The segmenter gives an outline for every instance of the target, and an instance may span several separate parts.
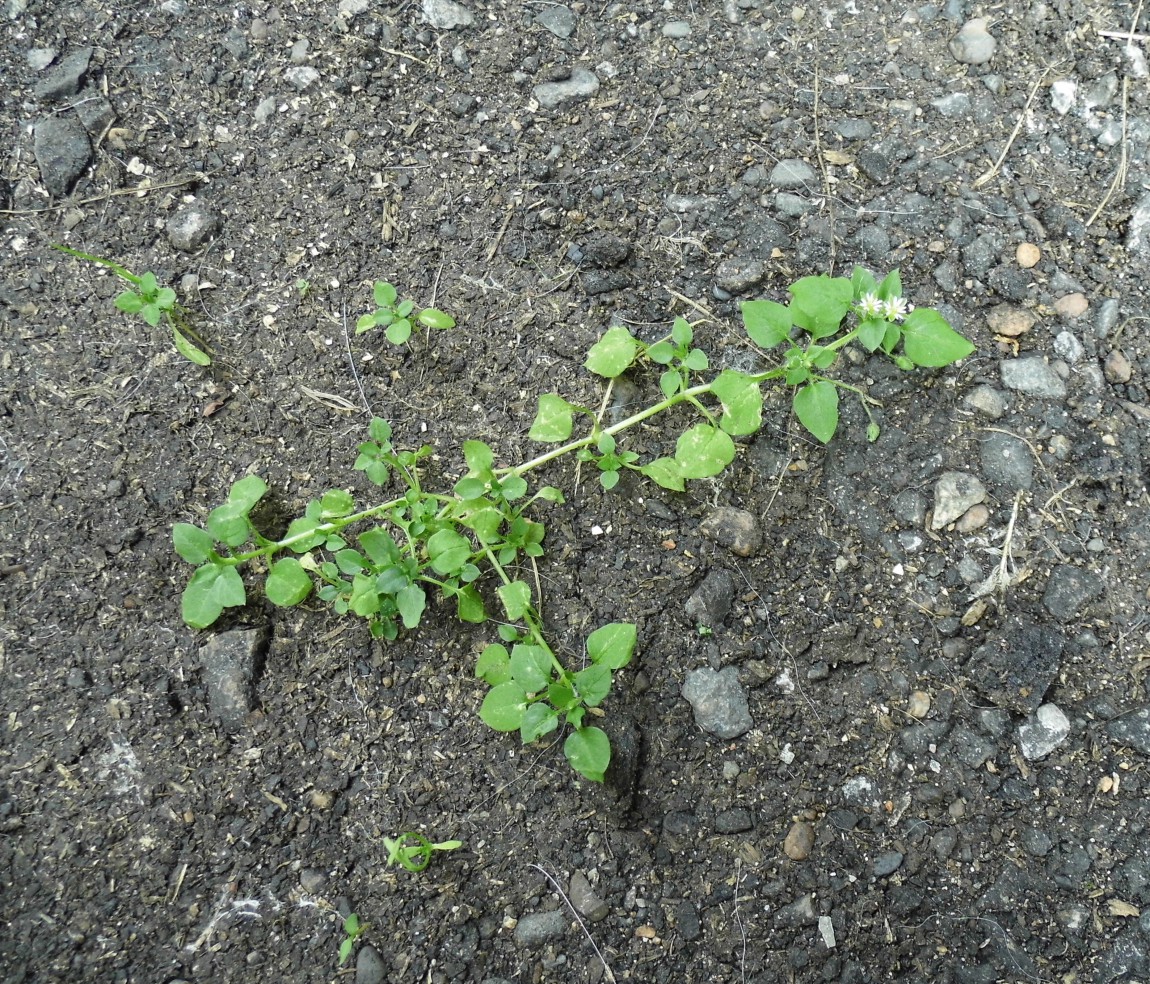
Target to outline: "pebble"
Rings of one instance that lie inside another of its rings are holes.
[[[35,98],[42,102],[52,102],[62,100],[79,93],[93,53],[93,47],[83,47],[71,52],[61,60],[45,79],[41,80],[34,88]]]
[[[1071,79],[1059,79],[1052,84],[1050,89],[1051,105],[1057,114],[1065,116],[1073,106],[1077,91],[1077,84]]]
[[[1125,246],[1128,253],[1132,256],[1139,256],[1144,263],[1149,257],[1141,254],[1147,254],[1150,250],[1150,235],[1147,234],[1150,229],[1150,192],[1146,192],[1139,200],[1133,210],[1127,223]]]
[[[1064,645],[1063,634],[1054,626],[1018,618],[1010,621],[1000,634],[976,649],[966,664],[966,674],[975,687],[1002,709],[1008,709],[1029,715],[1036,710],[1057,674]],[[1003,719],[986,717],[981,722],[984,728],[999,738],[1004,731]]]
[[[806,860],[812,852],[815,842],[815,830],[810,824],[803,821],[796,821],[791,827],[784,840],[783,849],[788,858],[797,861]]]
[[[722,624],[730,611],[734,599],[735,585],[731,574],[724,570],[714,570],[709,572],[687,600],[684,609],[686,615],[697,625],[714,628]]]
[[[576,870],[572,875],[569,886],[569,897],[572,905],[581,916],[591,922],[599,922],[606,918],[609,913],[609,907],[595,892],[583,871]]]
[[[691,32],[691,24],[687,21],[672,21],[664,25],[662,29],[662,33],[665,37],[673,39],[684,39],[690,36]]]
[[[816,182],[817,175],[813,168],[804,161],[796,159],[783,159],[772,170],[769,177],[769,182],[772,187],[779,188],[794,188],[803,187]]]
[[[1062,359],[1072,365],[1078,362],[1085,353],[1083,345],[1072,332],[1064,330],[1057,335],[1054,342],[1054,352]]]
[[[566,103],[594,96],[599,91],[600,85],[598,77],[589,70],[578,67],[573,69],[569,78],[561,81],[541,83],[533,88],[533,96],[541,106],[549,109],[556,108]]]
[[[700,532],[706,537],[727,548],[740,557],[749,557],[754,555],[762,544],[762,533],[756,516],[748,511],[733,507],[720,507],[709,514],[700,525]]]
[[[961,63],[973,65],[981,65],[991,60],[996,50],[996,41],[987,31],[987,19],[979,17],[967,21],[960,30],[958,34],[950,43],[950,50],[955,59]]]
[[[964,399],[964,404],[991,419],[997,419],[1003,416],[1006,411],[1006,400],[1004,394],[999,390],[987,384],[983,384],[976,387],[968,393]]]
[[[58,114],[48,117],[37,123],[34,130],[33,150],[45,188],[53,198],[61,198],[68,193],[75,182],[86,169],[91,159],[92,149],[87,131],[73,115]]]
[[[313,67],[304,65],[292,67],[285,71],[283,77],[293,88],[300,92],[304,91],[320,78],[320,72]]]
[[[1019,727],[1018,734],[1019,747],[1023,757],[1030,761],[1041,759],[1050,754],[1068,738],[1071,729],[1069,720],[1057,705],[1048,703],[1040,706],[1028,720]]]
[[[909,716],[915,720],[919,720],[925,717],[929,711],[931,704],[930,695],[923,691],[917,690],[912,692],[908,700],[906,709]]]
[[[537,947],[563,936],[568,928],[568,917],[563,911],[556,910],[547,912],[531,913],[520,918],[514,930],[514,939],[521,947]]]
[[[970,533],[986,527],[990,518],[990,510],[983,504],[977,504],[969,509],[956,521],[955,528],[959,533]]]
[[[169,219],[166,226],[169,241],[174,248],[186,252],[194,252],[204,245],[220,228],[220,218],[214,213],[200,205],[195,205],[178,212]]]
[[[764,279],[768,269],[761,259],[751,257],[733,257],[721,261],[715,272],[716,284],[731,295],[740,294],[757,285]]]
[[[971,108],[971,100],[969,95],[965,93],[953,93],[931,100],[931,106],[942,116],[948,118],[957,118],[968,114]]]
[[[989,481],[1012,491],[1030,489],[1033,483],[1034,469],[1034,459],[1026,442],[1012,435],[994,431],[981,442],[980,454],[983,473]]]
[[[695,669],[688,674],[682,688],[682,695],[692,706],[695,722],[701,729],[722,739],[729,739],[741,736],[751,729],[754,723],[750,715],[746,691],[739,682],[737,668],[730,666],[717,672],[707,667]]]
[[[1043,596],[1043,605],[1052,616],[1064,623],[1074,620],[1086,605],[1103,594],[1105,586],[1101,577],[1092,571],[1070,565],[1060,565],[1053,570]]]
[[[1001,376],[1004,385],[1009,389],[1042,398],[1060,399],[1065,398],[1067,391],[1066,383],[1051,367],[1042,356],[1028,356],[1004,361],[1001,365]]]
[[[53,48],[32,48],[27,51],[25,55],[26,62],[33,71],[41,71],[49,66],[57,57],[58,51]]]
[[[474,16],[470,10],[453,0],[422,0],[422,10],[425,21],[437,30],[452,30],[459,27],[471,27],[474,22]]]
[[[211,712],[228,732],[235,732],[241,729],[247,716],[255,706],[255,688],[269,634],[266,628],[231,631],[212,636],[201,648],[199,653]]]
[[[1087,311],[1089,306],[1085,296],[1081,291],[1063,296],[1055,301],[1054,308],[1060,316],[1070,319],[1076,319],[1084,315]]]
[[[1131,379],[1133,372],[1130,362],[1122,351],[1116,349],[1109,352],[1103,364],[1103,374],[1108,382],[1124,384]]]
[[[535,16],[535,22],[557,37],[564,40],[568,39],[575,30],[577,20],[575,12],[571,8],[561,5],[555,5],[543,9]]]
[[[1016,250],[1016,260],[1019,266],[1025,269],[1030,269],[1037,265],[1041,257],[1041,252],[1038,246],[1028,242],[1019,244]]]
[[[797,900],[783,907],[776,912],[775,917],[776,924],[781,927],[796,927],[815,924],[818,918],[813,903],[813,896],[808,893]]]
[[[1144,706],[1120,716],[1109,722],[1106,731],[1111,738],[1123,745],[1131,746],[1144,755],[1150,756],[1150,706]]]
[[[904,859],[904,855],[896,851],[890,851],[880,855],[873,861],[873,870],[876,877],[886,877],[892,874],[900,868]]]
[[[987,314],[987,323],[991,330],[996,334],[1008,337],[1018,337],[1029,331],[1038,319],[1033,312],[1024,308],[1009,304],[1002,304],[990,309]]]
[[[935,530],[942,529],[958,519],[971,507],[986,500],[987,492],[983,484],[976,476],[962,472],[946,472],[940,477],[935,486],[935,505],[931,528]]]
[[[357,955],[355,970],[355,984],[384,984],[390,977],[387,966],[378,951],[372,945],[362,945]]]

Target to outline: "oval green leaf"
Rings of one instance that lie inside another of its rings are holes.
[[[265,585],[265,594],[269,601],[280,607],[289,607],[299,604],[309,595],[312,589],[312,581],[297,559],[292,557],[285,557],[276,561],[270,569]]]
[[[622,326],[612,326],[589,350],[585,366],[589,371],[606,378],[616,378],[632,365],[640,349],[640,344],[631,334],[628,329]]]
[[[610,739],[600,728],[588,727],[574,731],[566,740],[564,746],[564,753],[569,763],[578,773],[595,782],[603,782],[611,757]]]
[[[174,548],[179,556],[184,560],[193,564],[200,564],[207,560],[215,544],[214,538],[206,531],[196,526],[186,523],[176,523],[172,531]]]
[[[902,327],[904,353],[916,365],[924,367],[941,367],[962,359],[974,352],[975,348],[967,339],[953,329],[941,314],[932,309],[917,309],[907,316]]]
[[[820,380],[808,384],[797,391],[793,399],[793,404],[796,415],[805,428],[824,444],[829,442],[837,429],[838,421],[838,404],[839,400],[837,387],[825,380]]]
[[[601,664],[614,669],[618,669],[628,664],[632,657],[637,639],[637,629],[634,623],[611,623],[595,630],[587,637],[586,646],[588,655],[593,663]]]
[[[699,424],[682,434],[676,444],[675,460],[684,479],[697,479],[711,477],[722,471],[735,457],[735,445],[730,436],[721,430],[706,424]]]
[[[510,732],[520,728],[527,706],[526,694],[520,686],[513,682],[505,682],[491,689],[483,700],[479,713],[482,720],[492,729],[502,732]]]

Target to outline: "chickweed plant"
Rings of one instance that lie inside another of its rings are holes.
[[[172,532],[177,554],[196,567],[182,595],[182,617],[193,629],[210,627],[226,609],[245,605],[248,593],[239,569],[266,571],[263,594],[276,606],[297,606],[314,594],[340,614],[350,612],[367,620],[372,637],[390,640],[421,624],[431,594],[454,604],[458,619],[469,624],[495,623],[498,639],[481,650],[474,675],[488,687],[478,714],[496,731],[517,731],[525,744],[564,728],[564,752],[572,768],[588,779],[602,782],[612,756],[609,737],[593,720],[600,718],[616,672],[631,662],[638,637],[634,623],[606,623],[588,634],[578,659],[562,660],[546,637],[537,588],[525,573],[544,553],[545,526],[536,516],[540,505],[564,501],[560,489],[546,485],[532,489],[527,478],[544,466],[568,456],[595,466],[604,489],[615,487],[624,471],[638,472],[668,490],[683,491],[687,481],[717,476],[736,458],[736,438],[752,435],[762,427],[763,383],[779,380],[791,388],[797,420],[818,440],[828,443],[838,428],[840,390],[859,396],[869,417],[868,438],[875,441],[879,429],[861,389],[825,375],[843,348],[851,344],[890,359],[902,369],[946,366],[972,353],[974,347],[932,309],[913,309],[904,298],[897,270],[879,281],[859,267],[850,278],[806,277],[792,285],[788,304],[759,299],[742,304],[743,327],[753,344],[781,355],[760,373],[725,369],[700,380],[710,367],[708,356],[694,345],[694,326],[678,317],[668,336],[648,344],[621,326],[610,327],[589,350],[584,367],[609,383],[645,363],[658,368],[660,398],[627,418],[606,426],[601,413],[554,393],[541,394],[529,438],[554,447],[518,465],[498,466],[491,446],[475,439],[463,443],[464,474],[447,490],[425,489],[421,464],[433,449],[398,450],[388,422],[374,418],[352,467],[388,494],[382,501],[363,508],[344,488],[333,488],[310,502],[279,539],[266,538],[249,516],[269,488],[257,474],[234,482],[225,501],[209,513],[204,526],[177,523]],[[359,331],[382,325],[389,339],[406,341],[415,326],[451,327],[453,320],[437,311],[397,303],[394,287],[376,283],[376,312],[360,319]],[[628,431],[679,406],[694,411],[695,423],[681,425],[672,453],[645,462],[619,444]]]
[[[389,865],[396,864],[413,873],[418,873],[427,868],[435,852],[446,852],[458,849],[462,846],[462,841],[455,840],[433,843],[421,834],[409,831],[400,834],[396,839],[384,837],[383,842],[389,853],[387,861]]]
[[[209,366],[212,360],[205,350],[203,341],[188,324],[187,311],[177,303],[175,290],[159,286],[156,276],[151,271],[138,276],[114,261],[56,244],[55,249],[84,260],[109,268],[129,286],[114,299],[115,308],[125,313],[138,315],[152,328],[165,321],[171,331],[174,345],[178,352],[190,361],[199,366]]]
[[[370,924],[361,922],[355,912],[347,916],[342,925],[344,936],[339,948],[339,967],[344,966],[350,958],[358,938],[370,929]]]

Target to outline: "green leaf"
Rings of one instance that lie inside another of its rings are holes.
[[[272,565],[265,583],[265,594],[269,601],[280,607],[289,607],[299,604],[310,594],[313,586],[311,579],[298,560],[292,557],[283,557]]]
[[[867,294],[875,293],[877,297],[877,287],[875,279],[871,273],[861,266],[856,265],[852,272],[853,300],[858,301]]]
[[[362,617],[369,617],[377,614],[381,608],[381,600],[377,579],[363,574],[355,574],[352,581],[352,588],[348,604],[349,610]]]
[[[172,530],[174,548],[179,556],[184,560],[193,564],[200,564],[207,560],[216,542],[208,532],[196,526],[186,523],[176,523]]]
[[[602,782],[611,759],[611,751],[609,737],[600,729],[593,726],[575,730],[566,740],[564,746],[564,753],[571,766],[580,774],[593,781]]]
[[[586,643],[588,655],[592,662],[606,666],[612,669],[618,669],[628,664],[632,657],[637,639],[637,629],[634,623],[611,623],[595,630],[588,637]]]
[[[375,302],[378,307],[389,308],[395,305],[397,298],[397,292],[395,287],[386,282],[376,281],[373,290],[373,297]]]
[[[693,329],[689,322],[681,316],[675,318],[673,325],[671,334],[674,342],[679,348],[687,348],[693,339]]]
[[[477,660],[475,672],[475,677],[483,680],[492,686],[497,686],[511,680],[510,661],[509,653],[503,645],[496,643],[492,643],[485,647]]]
[[[268,492],[268,486],[260,476],[252,474],[244,477],[233,484],[229,492],[228,501],[238,506],[247,512]]]
[[[207,527],[210,534],[216,539],[232,547],[238,547],[248,539],[251,528],[246,509],[233,502],[226,502],[211,511],[208,516]]]
[[[590,707],[599,706],[609,693],[612,682],[612,672],[609,666],[601,664],[593,664],[574,674],[574,682],[583,702]]]
[[[414,584],[409,584],[396,594],[396,603],[405,628],[411,629],[416,627],[419,623],[426,605],[426,594],[421,586]]]
[[[205,564],[194,572],[182,595],[182,616],[186,624],[193,628],[201,629],[213,624],[225,608],[242,606],[246,601],[246,595],[241,576],[233,565]]]
[[[324,493],[319,501],[320,505],[320,516],[324,520],[346,517],[354,511],[354,500],[351,494],[341,489],[331,489]]]
[[[547,690],[547,700],[557,709],[563,711],[571,710],[580,702],[574,691],[566,682],[555,681],[549,684]]]
[[[675,460],[678,464],[681,476],[686,479],[696,479],[710,477],[719,473],[734,459],[736,451],[734,443],[728,434],[707,424],[700,424],[691,428],[680,436],[676,444]]]
[[[148,303],[142,309],[140,313],[147,324],[152,327],[158,326],[162,317],[161,309],[155,303]]]
[[[873,352],[883,342],[889,323],[882,319],[867,319],[860,324],[857,338],[861,346],[868,351]]]
[[[385,330],[385,337],[393,344],[398,346],[404,344],[410,339],[412,332],[411,323],[406,319],[401,319],[389,324]]]
[[[469,584],[459,590],[456,595],[457,609],[457,617],[463,622],[471,624],[481,624],[487,620],[487,614],[482,598],[475,587]]]
[[[473,550],[471,543],[463,536],[451,529],[442,529],[431,536],[427,542],[428,557],[432,567],[437,573],[446,575],[457,572],[472,556]]]
[[[619,482],[620,475],[618,470],[606,470],[601,472],[599,477],[602,488],[608,491],[614,488]]]
[[[544,442],[561,442],[569,439],[573,429],[573,416],[574,406],[566,400],[556,394],[550,393],[539,396],[537,413],[528,435],[533,440]]]
[[[339,965],[342,967],[350,957],[355,941],[353,937],[347,937],[341,942],[339,950]]]
[[[356,322],[356,335],[362,334],[375,328],[377,323],[374,314],[364,314],[359,317]]]
[[[738,371],[726,370],[715,379],[711,386],[712,391],[723,407],[723,414],[719,422],[721,429],[732,436],[753,434],[761,428],[763,400],[759,383]]]
[[[589,371],[606,378],[616,378],[632,365],[640,350],[640,344],[631,334],[628,329],[622,326],[612,326],[589,350],[585,366]]]
[[[314,532],[318,524],[317,520],[305,516],[297,518],[290,523],[285,534],[285,540],[293,540],[297,537],[302,537],[298,541],[291,543],[289,548],[296,553],[304,553],[323,543],[327,534]]]
[[[819,380],[808,384],[797,391],[793,399],[793,404],[796,415],[807,430],[823,443],[828,443],[835,433],[838,423],[838,404],[839,400],[837,387],[825,380]]]
[[[520,621],[531,609],[531,590],[529,585],[522,581],[514,581],[509,584],[501,585],[497,591],[508,619],[512,621]]]
[[[647,356],[652,362],[662,365],[669,365],[674,358],[676,353],[675,347],[669,341],[661,341],[649,347],[647,351]]]
[[[660,486],[669,490],[681,492],[685,491],[684,477],[680,465],[675,459],[665,457],[654,460],[640,468],[641,473],[652,479]]]
[[[400,557],[400,551],[392,536],[385,530],[379,527],[365,531],[357,536],[358,541],[374,565],[381,567],[396,564]]]
[[[786,306],[770,300],[754,300],[741,303],[741,308],[744,325],[748,335],[755,344],[765,349],[770,349],[789,337],[792,324],[792,314]]]
[[[481,475],[492,468],[494,461],[494,455],[492,449],[485,443],[475,440],[469,440],[464,442],[462,449],[466,463],[471,473],[475,475]]]
[[[437,309],[427,308],[420,311],[417,320],[426,327],[434,329],[449,329],[456,326],[456,321],[449,315]]]
[[[529,693],[534,693],[545,689],[551,678],[552,665],[548,652],[539,645],[516,644],[512,649],[510,655],[510,665],[511,677]]]
[[[900,274],[898,269],[894,269],[888,273],[880,285],[878,285],[876,293],[878,298],[885,301],[902,296],[902,288]]]
[[[395,308],[395,312],[400,318],[407,319],[414,310],[415,306],[413,301],[409,300],[405,300]]]
[[[526,480],[519,476],[515,475],[510,475],[502,480],[499,484],[500,491],[503,498],[507,501],[513,501],[520,498],[526,494],[528,487]]]
[[[392,434],[392,428],[388,421],[382,418],[373,418],[369,426],[369,435],[371,439],[381,445],[389,445]]]
[[[700,372],[709,368],[709,359],[705,352],[700,349],[691,349],[683,361],[684,366],[693,371]]]
[[[527,706],[526,692],[515,682],[506,682],[492,688],[484,698],[479,712],[481,720],[494,730],[501,732],[508,732],[520,729]]]
[[[191,362],[200,366],[207,366],[211,364],[211,358],[203,351],[196,346],[182,333],[173,325],[172,328],[173,342],[178,352]]]
[[[836,333],[848,311],[853,298],[853,287],[850,279],[821,276],[801,278],[789,289],[793,299],[790,307],[794,324],[807,330],[815,340]]]
[[[558,712],[541,702],[536,702],[527,707],[520,725],[521,741],[526,745],[555,730],[558,725]]]
[[[967,339],[953,329],[939,313],[932,309],[916,309],[907,316],[902,326],[904,354],[917,365],[924,367],[941,367],[957,361],[973,353],[976,349]]]
[[[119,310],[125,313],[132,314],[138,313],[144,308],[146,301],[140,294],[133,290],[126,290],[117,295],[114,301],[114,306]]]
[[[564,496],[560,489],[550,486],[545,486],[538,489],[533,498],[549,502],[555,504],[561,504],[566,501]]]
[[[456,483],[453,488],[454,494],[461,500],[465,500],[477,499],[485,495],[488,490],[487,483],[480,479],[476,478],[463,478]]]
[[[659,381],[659,387],[665,397],[669,398],[675,395],[683,387],[683,378],[679,371],[675,369],[669,369],[661,374]]]

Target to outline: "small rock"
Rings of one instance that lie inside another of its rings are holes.
[[[422,9],[424,19],[433,27],[439,30],[450,30],[460,27],[470,27],[474,22],[474,15],[464,6],[451,0],[423,0]]]
[[[984,384],[976,387],[964,397],[964,403],[969,407],[981,413],[991,419],[997,419],[1003,416],[1006,410],[1006,401],[1002,392],[989,385]]]
[[[1108,353],[1103,366],[1103,373],[1108,382],[1123,384],[1129,382],[1133,373],[1131,364],[1123,352],[1116,349]]]
[[[873,868],[874,874],[878,877],[886,877],[894,873],[902,864],[905,856],[901,853],[896,851],[891,851],[880,855],[873,861]]]
[[[945,472],[935,485],[935,505],[931,528],[935,530],[942,529],[959,518],[971,507],[985,501],[987,494],[986,489],[978,478],[971,474],[960,472]]]
[[[1028,242],[1019,244],[1016,250],[1016,260],[1019,266],[1025,269],[1033,268],[1039,262],[1041,255],[1039,247],[1031,243]]]
[[[179,212],[168,220],[167,227],[168,238],[173,247],[184,252],[194,252],[205,244],[220,228],[220,218],[202,206],[193,206]]]
[[[724,570],[715,570],[708,573],[686,602],[684,610],[687,616],[697,625],[714,628],[722,624],[732,607],[735,589],[734,581],[730,573]]]
[[[788,858],[798,861],[806,860],[810,855],[815,843],[815,833],[813,828],[810,824],[803,821],[796,821],[789,830],[784,840],[783,849]]]
[[[599,90],[600,82],[596,75],[585,68],[577,67],[572,70],[570,78],[560,81],[543,83],[534,87],[533,92],[534,97],[542,107],[550,109],[557,108],[565,103],[594,96]]]
[[[370,6],[369,0],[340,0],[338,7],[338,13],[341,18],[349,21],[368,10]]]
[[[568,918],[564,912],[557,910],[547,912],[531,913],[520,918],[514,930],[514,940],[523,947],[538,947],[550,941],[558,939],[566,933],[568,926]]]
[[[751,557],[761,546],[762,536],[758,521],[754,514],[744,510],[732,507],[720,507],[708,515],[700,525],[700,532],[704,535],[742,557]]]
[[[814,907],[812,894],[806,894],[794,902],[778,910],[775,915],[776,924],[782,927],[799,927],[805,925],[814,925],[817,921],[817,914]]]
[[[1017,337],[1029,331],[1033,326],[1037,319],[1033,312],[1026,309],[1009,304],[1001,304],[987,311],[987,324],[996,334],[1008,337]]]
[[[749,710],[746,692],[739,682],[736,667],[729,666],[718,672],[706,667],[693,670],[687,676],[682,689],[682,695],[692,706],[695,722],[702,729],[722,739],[729,739],[741,736],[754,726]]]
[[[535,16],[535,22],[560,39],[568,39],[574,31],[576,26],[576,14],[571,8],[560,5],[546,7]]]
[[[702,929],[697,907],[693,902],[685,899],[678,904],[675,913],[675,922],[682,937],[686,942],[693,942],[702,936]]]
[[[1087,311],[1089,306],[1085,295],[1079,291],[1064,296],[1056,300],[1054,304],[1055,311],[1061,316],[1068,319],[1076,319],[1084,315]]]
[[[1028,356],[1020,358],[1004,361],[1000,370],[1003,383],[1007,388],[1041,398],[1062,399],[1068,394],[1066,384],[1041,356]]]
[[[987,32],[987,19],[979,17],[967,21],[960,30],[958,34],[950,43],[950,50],[955,59],[961,63],[975,65],[985,64],[993,57],[996,47],[996,40]]]
[[[931,700],[929,695],[923,691],[915,690],[909,697],[906,708],[908,716],[916,720],[920,720],[925,717],[929,711],[931,704]]]
[[[955,118],[968,114],[971,106],[971,98],[967,93],[952,93],[931,100],[931,105],[942,117]]]
[[[312,868],[305,868],[300,873],[300,886],[303,891],[309,894],[315,894],[319,893],[327,882],[327,876],[323,871]]]
[[[717,834],[732,834],[741,833],[754,828],[753,819],[750,811],[742,808],[731,808],[723,811],[716,815],[714,829]]]
[[[214,636],[200,649],[200,656],[212,714],[219,719],[226,731],[235,732],[241,729],[247,716],[255,706],[255,687],[268,639],[268,631],[262,628],[224,632]]]
[[[53,198],[65,197],[78,177],[84,173],[91,159],[92,149],[87,131],[75,117],[61,114],[47,117],[35,125],[33,140],[33,150],[45,187]]]
[[[37,84],[34,90],[35,98],[43,102],[53,102],[79,93],[93,53],[93,48],[85,47],[76,50],[65,56],[46,78]]]
[[[673,21],[663,25],[662,32],[663,36],[673,39],[683,39],[689,37],[691,33],[691,24],[687,21]]]
[[[813,168],[804,161],[796,159],[784,159],[774,166],[768,181],[773,188],[791,188],[802,187],[816,182],[817,176]]]
[[[990,433],[981,444],[981,461],[983,472],[990,481],[1014,491],[1032,488],[1034,469],[1034,460],[1029,447],[1025,441],[1011,435],[996,431]]]
[[[606,268],[612,268],[620,266],[627,261],[631,253],[631,246],[626,240],[612,233],[599,231],[589,234],[581,244],[582,261],[585,265]]]
[[[1150,236],[1146,235],[1150,227],[1150,192],[1146,192],[1139,200],[1128,219],[1125,246],[1129,255],[1140,257],[1144,262],[1147,258],[1148,246],[1150,246]]]
[[[1069,565],[1059,565],[1052,573],[1043,596],[1043,606],[1058,620],[1065,623],[1074,620],[1084,607],[1103,593],[1105,585],[1101,577],[1089,570]]]
[[[28,65],[35,71],[41,71],[49,66],[57,56],[58,52],[55,48],[31,48],[26,53],[25,58]]]
[[[989,523],[990,511],[984,504],[977,504],[966,511],[955,524],[955,529],[961,533],[969,533],[983,528]]]
[[[319,79],[320,75],[319,71],[311,66],[302,65],[290,68],[284,72],[284,79],[298,91],[302,92]]]
[[[1084,346],[1072,332],[1064,330],[1057,335],[1054,342],[1054,352],[1062,359],[1072,365],[1078,362],[1084,356]]]
[[[1013,709],[1023,714],[1033,714],[1057,674],[1064,645],[1062,634],[1056,627],[1017,619],[1008,622],[1003,632],[975,650],[966,666],[966,673],[971,682],[1001,708]]]
[[[1150,756],[1150,705],[1124,714],[1111,721],[1107,726],[1107,734],[1113,739],[1123,745],[1131,746],[1144,755]]]
[[[355,975],[355,984],[383,984],[390,979],[388,968],[379,952],[372,945],[363,945],[359,950],[356,960]]]
[[[1070,723],[1067,717],[1056,705],[1048,703],[1040,706],[1027,722],[1020,726],[1018,734],[1019,747],[1023,757],[1030,761],[1038,760],[1047,756],[1065,741],[1070,733]]]
[[[1065,116],[1073,106],[1076,97],[1077,85],[1072,79],[1061,79],[1054,82],[1051,86],[1051,106],[1060,115]]]
[[[715,279],[719,287],[733,295],[740,294],[757,285],[763,280],[767,272],[766,266],[761,260],[751,257],[733,257],[721,261],[715,272]]]
[[[608,905],[595,893],[586,876],[580,871],[576,870],[572,875],[569,886],[569,896],[572,905],[581,916],[592,922],[598,922],[606,918],[610,911]]]

